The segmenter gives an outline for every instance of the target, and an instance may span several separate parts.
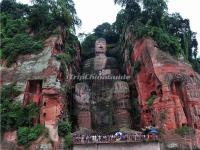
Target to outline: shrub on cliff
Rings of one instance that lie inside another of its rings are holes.
[[[149,107],[152,106],[154,102],[157,97],[156,95],[153,95],[147,100],[147,104]]]
[[[1,133],[3,133],[7,131],[19,129],[17,128],[24,126],[30,127],[34,125],[33,124],[32,120],[37,117],[39,110],[38,112],[38,107],[33,104],[30,104],[26,106],[23,106],[20,102],[16,102],[12,100],[5,99],[1,99],[0,109],[1,117]]]
[[[64,146],[65,148],[69,148],[73,143],[72,139],[73,139],[72,135],[73,134],[69,133],[64,137]]]
[[[17,140],[18,144],[22,145],[26,145],[27,144],[31,141],[33,141],[37,139],[43,132],[45,128],[44,126],[38,124],[38,125],[35,126],[31,128],[25,127],[20,127],[17,131]]]
[[[70,65],[68,64],[72,63],[73,60],[71,55],[69,53],[65,54],[67,53],[62,53],[57,55],[56,54],[56,59],[62,61],[67,65]]]
[[[23,106],[20,102],[12,100],[14,99],[14,98],[20,94],[20,93],[17,89],[17,87],[13,84],[5,86],[2,87],[0,95],[1,95],[0,101],[0,105],[1,123],[1,134],[2,134],[7,131],[19,129],[17,128],[24,126],[30,127],[33,126],[33,121],[32,123],[33,118],[37,118],[38,114],[39,114],[39,110],[37,106],[35,104],[31,103],[29,105]]]
[[[0,98],[1,100],[6,99],[12,99],[16,97],[21,93],[17,88],[15,84],[8,84],[10,85],[6,85],[2,87],[0,93],[1,97]]]
[[[187,126],[183,126],[178,128],[175,130],[175,134],[176,133],[182,136],[194,134],[195,132],[196,131],[192,128]]]
[[[64,138],[64,146],[65,148],[69,148],[72,144],[72,133],[71,135],[72,126],[70,122],[64,121],[60,121],[58,124],[58,135]]]
[[[71,134],[71,130],[72,128],[71,123],[64,121],[60,122],[58,124],[58,135],[62,137],[63,137],[69,134],[70,132]]]
[[[138,72],[139,74],[141,63],[140,61],[136,61],[132,67],[132,75],[134,78],[137,74]]]

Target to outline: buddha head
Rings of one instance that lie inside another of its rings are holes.
[[[95,50],[96,56],[99,55],[105,55],[106,53],[106,40],[104,38],[100,38],[96,40],[95,45]]]

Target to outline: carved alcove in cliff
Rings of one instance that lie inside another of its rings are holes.
[[[42,85],[43,81],[41,80],[28,80],[26,84],[26,86],[24,96],[23,104],[25,105],[31,102],[31,101],[35,103],[39,104],[41,96],[42,90]]]

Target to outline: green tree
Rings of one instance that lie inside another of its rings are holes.
[[[59,122],[58,125],[58,135],[62,137],[63,137],[69,134],[70,132],[71,134],[71,131],[72,127],[70,122],[62,121],[63,122]]]
[[[94,49],[95,45],[95,42],[98,37],[97,37],[93,34],[88,34],[84,40],[81,45],[82,45],[82,49],[81,54],[83,58],[83,59],[87,59],[93,57],[94,57],[95,53]]]
[[[113,29],[118,35],[119,37],[120,33],[121,35],[126,22],[125,20],[126,14],[124,9],[122,9],[122,10],[118,12],[116,19],[116,20],[113,24]]]
[[[36,105],[32,103],[28,105],[24,106],[19,102],[14,100],[13,99],[18,96],[21,92],[18,91],[14,84],[12,84],[10,85],[4,86],[2,87],[0,95],[1,95],[0,102],[1,102],[0,105],[1,123],[1,134],[2,134],[6,131],[15,130],[19,128],[19,127],[26,126],[28,127],[33,126],[33,118],[38,118],[39,113],[39,109]]]
[[[10,14],[15,19],[23,18],[27,16],[29,12],[29,8],[28,5],[15,2],[17,1],[15,0],[2,0],[0,4],[0,7],[1,13]]]
[[[132,32],[132,39],[139,39],[147,37],[152,37],[157,43],[158,47],[162,50],[167,52],[174,56],[184,56],[185,60],[189,61],[194,67],[198,71],[197,67],[198,65],[197,58],[196,60],[198,49],[198,43],[196,39],[196,33],[192,32],[190,28],[190,24],[188,19],[183,19],[178,13],[172,14],[168,14],[167,4],[166,0],[139,0],[141,1],[135,0],[114,0],[115,3],[120,5],[124,7],[121,12],[123,17],[117,17],[115,28],[121,33],[120,37],[121,45],[125,43],[125,32]],[[120,26],[123,31],[119,29],[116,25]],[[141,5],[143,9],[139,9]],[[121,21],[124,24],[120,24]],[[126,47],[129,44],[125,44]]]
[[[95,35],[98,37],[102,37],[105,33],[110,31],[111,29],[111,25],[108,23],[106,22],[102,24],[97,26],[94,30]]]
[[[38,39],[36,40],[28,34],[27,29],[28,29],[27,18],[30,9],[29,9],[28,5],[25,5],[17,3],[13,0],[4,0],[0,3],[1,11],[2,9],[0,19],[1,20],[0,27],[1,25],[0,32],[1,38],[2,38],[0,42],[0,49],[1,57],[2,59],[6,59],[8,63],[7,64],[9,65],[16,61],[17,56],[21,54],[24,54],[37,52],[41,50],[42,48],[42,42]]]
[[[41,125],[37,125],[35,126],[30,128],[26,127],[20,127],[17,131],[17,140],[18,144],[22,145],[26,145],[27,144],[31,141],[33,141],[37,139],[43,132],[45,128],[45,127]]]
[[[0,93],[1,97],[0,98],[1,100],[6,99],[12,99],[16,97],[21,93],[17,88],[15,84],[10,84],[3,86],[1,89]]]
[[[1,58],[6,59],[8,63],[8,66],[15,62],[18,56],[31,53],[37,53],[43,49],[43,45],[42,41],[52,34],[58,34],[58,31],[72,38],[71,33],[75,33],[75,25],[79,26],[81,23],[80,19],[77,17],[75,7],[74,9],[74,4],[73,0],[33,0],[31,6],[25,5],[18,3],[14,0],[4,0],[0,3],[1,13],[1,23],[0,34],[2,38],[0,45],[0,52]],[[67,49],[74,49],[70,45],[68,48],[64,47]],[[74,53],[74,50],[69,50],[70,54]]]
[[[106,22],[102,24],[97,26],[94,30],[94,35],[99,38],[105,38],[108,44],[112,44],[117,42],[118,40],[118,34],[113,30],[113,26],[110,24]]]
[[[30,25],[34,31],[42,31],[46,26],[48,30],[49,29],[53,30],[55,27],[60,26],[61,26],[68,29],[70,28],[73,30],[75,30],[75,25],[80,25],[81,23],[80,19],[77,17],[75,8],[74,7],[74,2],[71,0],[56,0],[58,1],[52,0],[33,0],[32,3],[35,4],[31,7],[31,11],[29,19],[30,21]]]
[[[127,6],[129,3],[134,2],[139,2],[141,0],[114,0],[114,3],[122,6],[123,8],[123,6]]]
[[[153,23],[150,24],[157,26],[160,26],[161,20],[163,16],[163,14],[164,16],[167,10],[167,5],[166,0],[143,0],[143,6],[144,10],[143,12],[143,16],[145,19],[145,20],[149,22],[149,21]]]
[[[73,140],[72,134],[70,133],[68,134],[64,137],[64,146],[65,148],[69,148],[73,143],[72,138]]]
[[[18,124],[17,124],[19,117],[18,117],[21,113],[22,109],[22,105],[18,102],[14,102],[10,100],[4,99],[3,100],[1,99],[0,109],[1,117],[1,134],[2,134],[6,131],[14,130],[18,128]]]
[[[39,118],[39,107],[38,107],[33,103],[31,103],[27,105],[22,108],[20,113],[19,114],[17,122],[16,122],[18,126],[25,126],[29,127],[33,126],[33,119],[36,118],[36,119]]]
[[[33,126],[33,118],[38,118],[39,110],[38,112],[39,108],[33,104],[30,104],[26,106],[23,106],[20,102],[16,102],[12,100],[4,99],[2,100],[1,101],[0,107],[1,119],[1,132],[3,133],[6,131],[14,130],[18,129],[18,127],[26,126],[28,127]]]

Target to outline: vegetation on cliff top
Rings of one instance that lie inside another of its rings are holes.
[[[184,19],[179,13],[169,14],[166,0],[114,0],[115,3],[121,5],[123,9],[119,12],[116,18],[116,21],[111,25],[107,23],[104,23],[98,26],[94,29],[94,33],[86,35],[86,37],[82,44],[83,50],[83,56],[87,58],[93,56],[95,51],[90,48],[94,48],[94,41],[99,37],[104,37],[107,41],[116,44],[118,41],[118,45],[121,47],[120,49],[124,49],[128,47],[132,44],[127,41],[127,32],[133,33],[131,39],[135,40],[140,39],[147,37],[152,37],[157,43],[158,47],[162,50],[169,53],[174,56],[179,57],[184,57],[186,61],[190,62],[196,71],[200,72],[200,62],[198,57],[197,59],[198,47],[198,43],[196,39],[196,33],[191,30],[190,25],[189,19]],[[120,54],[115,54],[120,52],[119,50],[113,55],[120,56]]]
[[[9,65],[16,61],[17,56],[21,54],[35,53],[41,51],[43,46],[42,41],[52,34],[56,34],[56,28],[61,27],[68,34],[75,31],[75,25],[80,25],[81,21],[77,16],[73,1],[71,0],[33,0],[31,6],[26,5],[18,3],[14,0],[4,0],[0,3],[1,15],[1,21],[0,25],[1,27],[0,31],[1,37],[1,42],[0,53],[2,58],[7,60]]]
[[[132,33],[133,37],[132,38],[136,40],[141,39],[147,37],[152,37],[157,43],[159,48],[164,51],[169,53],[174,56],[180,57],[184,56],[185,60],[190,62],[196,70],[200,72],[200,65],[198,57],[197,59],[198,43],[196,37],[196,33],[192,31],[190,27],[190,23],[188,19],[184,19],[179,13],[169,14],[166,0],[114,0],[115,3],[120,5],[124,7],[118,14],[115,24],[117,26],[116,28],[121,35],[121,39],[120,40],[122,43],[125,42],[125,35],[127,31]]]
[[[94,49],[95,45],[95,43],[96,39],[101,38],[105,38],[107,42],[108,46],[107,48],[111,49],[113,46],[114,45],[118,42],[119,38],[119,34],[116,33],[115,30],[114,26],[106,22],[99,25],[93,30],[94,32],[95,33],[87,34],[83,34],[80,36],[85,36],[85,38],[83,42],[82,43],[82,55],[83,59],[87,59],[93,57],[94,57],[95,53]]]

